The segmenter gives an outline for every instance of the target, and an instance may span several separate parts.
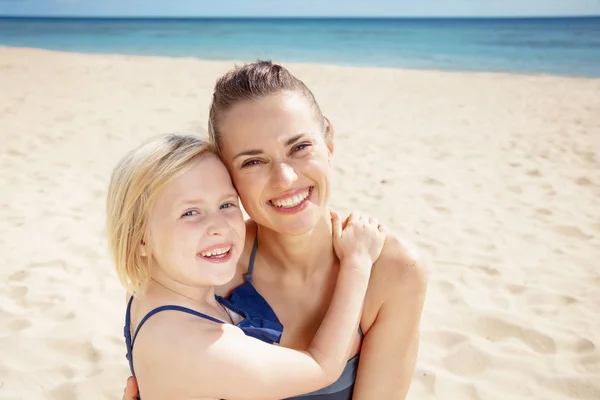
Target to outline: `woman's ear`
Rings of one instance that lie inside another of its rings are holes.
[[[329,159],[330,163],[333,156],[334,148],[334,142],[333,138],[334,134],[333,126],[330,121],[327,117],[324,117],[325,123],[325,132],[324,134],[326,146],[327,146],[328,150]]]
[[[327,143],[328,153],[329,164],[332,165],[333,154],[334,146],[333,141]]]

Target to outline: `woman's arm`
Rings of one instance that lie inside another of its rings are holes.
[[[366,332],[362,347],[353,400],[400,400],[405,399],[414,373],[419,344],[419,328],[428,279],[428,267],[414,247],[389,233],[383,251],[373,268],[371,281],[365,302],[365,309],[363,313],[363,325],[371,326]]]

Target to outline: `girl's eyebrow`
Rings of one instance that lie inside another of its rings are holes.
[[[175,208],[180,207],[184,205],[188,205],[201,204],[205,203],[204,199],[196,198],[185,198],[178,201],[177,200],[174,204]]]
[[[205,204],[207,200],[200,198],[195,197],[197,198],[185,198],[179,201],[174,202],[174,205],[176,208],[179,207],[186,205]],[[227,192],[226,194],[222,196],[221,201],[227,200],[230,199],[236,199],[239,197],[237,193],[233,192]]]

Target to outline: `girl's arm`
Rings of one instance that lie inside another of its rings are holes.
[[[335,381],[343,370],[359,322],[372,264],[379,255],[384,241],[384,234],[380,232],[376,221],[355,214],[342,231],[338,216],[334,218],[334,243],[341,263],[337,283],[330,307],[308,350],[299,351],[268,344],[247,336],[238,328],[232,325],[209,325],[206,321],[176,313],[164,313],[149,320],[145,336],[143,330],[137,340],[134,355],[135,369],[142,389],[141,398],[146,398],[145,385],[152,394],[164,390],[172,395],[174,391],[190,396],[235,399],[280,399],[316,390]]]

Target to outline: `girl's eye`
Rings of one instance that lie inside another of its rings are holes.
[[[185,217],[197,215],[200,213],[196,210],[191,210],[186,212],[181,216],[183,217]]]
[[[220,209],[225,209],[233,207],[237,206],[236,205],[236,204],[231,202],[227,202],[229,203],[226,203],[222,205],[221,205]]]
[[[243,168],[251,166],[258,165],[260,162],[260,160],[255,159],[251,159],[246,161],[240,166]]]

